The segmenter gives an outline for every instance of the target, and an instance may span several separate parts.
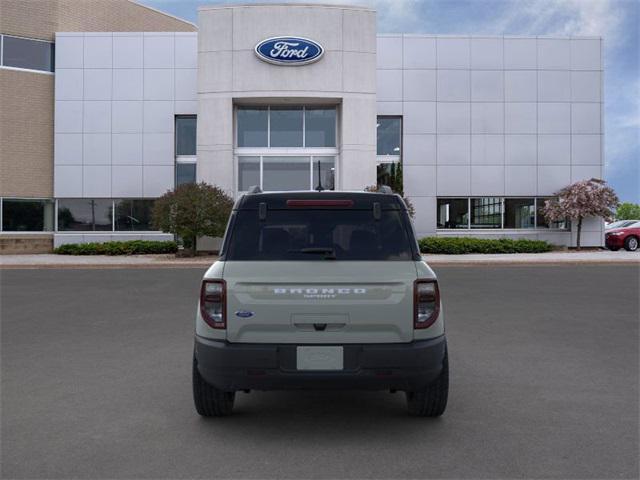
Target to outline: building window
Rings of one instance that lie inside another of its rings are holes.
[[[196,162],[176,162],[176,187],[185,184],[196,183]]]
[[[437,228],[444,229],[467,229],[469,222],[469,202],[467,198],[446,198],[446,199],[437,199]]]
[[[176,116],[176,122],[175,126],[176,136],[176,156],[196,156],[197,118],[195,115],[185,115],[183,116]]]
[[[238,147],[269,147],[268,134],[269,114],[268,107],[239,107],[237,111],[237,143]]]
[[[2,201],[2,231],[7,232],[40,232],[53,230],[53,218],[54,205],[53,201],[44,199],[10,199],[4,198]]]
[[[197,159],[196,155],[197,147],[197,117],[194,115],[183,115],[175,117],[175,154],[176,158],[175,181],[176,188],[181,185],[196,182],[196,177]]]
[[[504,201],[504,228],[512,229],[531,228],[535,228],[535,198],[506,198]]]
[[[337,116],[335,108],[312,107],[305,107],[304,111],[305,115],[304,119],[305,129],[305,147],[336,147],[336,134]]]
[[[319,190],[335,190],[335,156],[296,156],[286,155],[282,156],[270,155],[262,156],[238,156],[238,191],[243,192],[255,185],[266,191]]]
[[[381,116],[377,118],[377,156],[387,156],[400,157],[401,153],[402,119],[401,117],[389,117]]]
[[[237,123],[237,148],[336,148],[337,112],[335,107],[305,106],[268,106],[262,107],[250,106],[239,106],[236,117]]]
[[[402,117],[385,117],[381,116],[377,118],[377,184],[390,186],[396,192],[403,193],[401,153],[402,123]]]
[[[58,231],[112,231],[113,227],[113,202],[109,199],[58,199],[57,215],[58,223],[57,227]]]
[[[6,35],[2,35],[1,41],[2,45],[1,54],[2,66],[16,68],[48,72],[54,72],[54,44],[51,42]]]
[[[337,133],[337,107],[311,106],[275,106],[255,107],[239,106],[237,110],[236,122],[237,142],[236,154],[237,162],[237,187],[239,192],[246,192],[251,186],[256,185],[267,191],[309,190],[314,189],[333,190],[335,186],[336,157],[339,151],[336,147]]]
[[[123,199],[114,201],[115,207],[115,231],[153,231],[154,229],[151,224],[151,218],[154,202],[152,199]]]
[[[553,222],[549,223],[544,217],[542,210],[544,202],[550,198],[518,198],[483,197],[479,198],[437,198],[437,229],[522,229],[545,228],[569,230],[570,226],[568,221]]]
[[[536,198],[536,224],[538,228],[561,229],[569,229],[570,225],[567,220],[552,222],[548,221],[544,215],[543,210],[546,200],[551,200],[553,197],[545,197],[541,198]]]
[[[501,228],[502,222],[502,199],[498,197],[486,197],[482,198],[471,198],[471,218],[470,227],[473,228],[488,229]]]

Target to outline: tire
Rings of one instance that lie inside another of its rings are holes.
[[[625,250],[630,251],[634,251],[638,250],[639,244],[639,242],[638,237],[632,236],[630,236],[626,238],[624,242],[624,246]]]
[[[199,373],[195,359],[194,358],[192,372],[193,395],[196,410],[199,415],[206,417],[216,417],[227,416],[232,413],[235,397],[235,392],[225,392],[214,387],[206,382]]]
[[[430,417],[437,417],[442,415],[446,408],[448,396],[449,384],[448,353],[445,349],[445,353],[442,370],[438,377],[423,391],[410,392],[406,392],[408,413],[413,416]]]

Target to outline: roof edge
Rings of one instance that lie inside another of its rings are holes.
[[[197,31],[198,29],[197,24],[184,19],[149,6],[142,3],[138,0],[128,0],[129,2],[149,10],[160,14],[178,21],[182,22],[191,26]]]

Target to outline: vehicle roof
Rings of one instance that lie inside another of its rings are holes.
[[[353,206],[349,209],[372,209],[374,203],[379,203],[382,209],[406,209],[406,206],[400,196],[396,194],[354,191],[288,191],[284,192],[253,193],[244,195],[237,200],[234,206],[234,210],[251,210],[258,209],[260,203],[265,203],[268,209],[287,209],[287,200],[349,200],[353,201]]]

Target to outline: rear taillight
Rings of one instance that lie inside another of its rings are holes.
[[[200,309],[201,315],[207,324],[213,328],[218,329],[222,329],[226,328],[226,285],[224,280],[210,280],[206,279],[202,281],[200,300]]]
[[[440,298],[438,284],[436,280],[417,280],[414,284],[414,329],[422,329],[430,327],[438,318],[440,306]]]

